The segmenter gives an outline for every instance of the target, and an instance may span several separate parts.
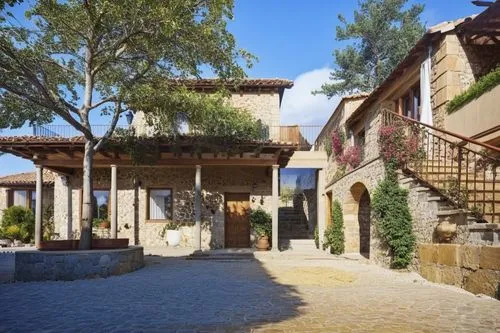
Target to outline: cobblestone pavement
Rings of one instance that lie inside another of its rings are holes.
[[[146,267],[136,272],[106,279],[60,282],[5,283],[0,285],[0,332],[215,332],[500,332],[500,302],[486,297],[478,297],[456,288],[438,285],[427,282],[414,273],[393,272],[379,267],[343,259],[304,260],[300,258],[243,262],[188,261],[181,258],[148,257]]]

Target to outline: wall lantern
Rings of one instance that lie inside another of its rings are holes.
[[[134,115],[130,110],[126,115],[126,118],[128,125],[131,125],[132,121],[133,121]]]

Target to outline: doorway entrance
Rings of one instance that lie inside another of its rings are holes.
[[[225,193],[225,248],[246,248],[250,246],[250,223],[249,219],[250,207],[250,197],[249,193]]]

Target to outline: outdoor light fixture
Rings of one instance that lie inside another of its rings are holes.
[[[134,115],[130,110],[126,115],[126,118],[128,125],[131,125],[132,121],[133,121]]]

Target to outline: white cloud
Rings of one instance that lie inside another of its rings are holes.
[[[281,124],[296,124],[303,125],[307,124],[314,125],[324,125],[334,110],[340,99],[339,97],[335,96],[329,100],[325,95],[312,95],[312,91],[320,89],[321,85],[329,80],[329,75],[332,69],[328,68],[321,68],[312,70],[301,74],[295,79],[293,88],[285,90],[281,108]]]

